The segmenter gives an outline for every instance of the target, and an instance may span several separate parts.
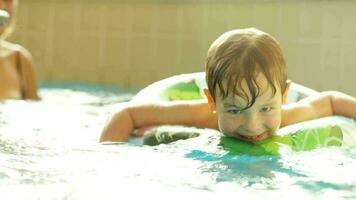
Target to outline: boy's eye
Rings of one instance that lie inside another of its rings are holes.
[[[267,107],[263,107],[261,110],[261,112],[268,112],[272,110],[272,107],[268,107],[270,106]]]
[[[231,109],[226,111],[229,113],[232,114],[241,114],[242,112],[242,110],[236,109]]]

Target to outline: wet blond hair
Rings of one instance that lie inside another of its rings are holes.
[[[206,81],[210,92],[215,102],[218,90],[221,98],[225,99],[231,93],[235,94],[247,100],[247,105],[244,109],[251,107],[254,104],[257,97],[262,94],[261,88],[258,84],[257,76],[261,73],[265,76],[268,82],[268,86],[272,88],[273,95],[276,95],[278,85],[282,94],[286,88],[286,65],[282,50],[277,40],[269,34],[255,28],[249,28],[245,29],[238,29],[226,32],[213,42],[208,51],[206,61]],[[242,80],[246,81],[249,91],[242,90]]]

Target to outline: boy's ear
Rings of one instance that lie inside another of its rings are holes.
[[[205,95],[207,98],[210,110],[214,113],[216,112],[216,105],[214,100],[209,90],[205,88],[203,90]]]
[[[287,102],[289,90],[290,90],[290,85],[291,87],[292,81],[290,80],[286,80],[286,88],[283,94],[282,95],[282,103],[285,104]]]

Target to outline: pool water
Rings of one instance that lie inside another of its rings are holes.
[[[279,156],[264,156],[232,155],[228,154],[218,146],[219,137],[214,130],[200,130],[203,134],[199,137],[154,147],[142,146],[142,138],[131,138],[130,143],[120,143],[104,145],[98,143],[100,132],[106,122],[118,107],[118,102],[126,101],[132,97],[132,93],[105,88],[81,85],[51,86],[45,85],[40,88],[41,102],[7,101],[0,101],[0,194],[10,199],[121,199],[122,197],[160,199],[189,197],[194,198],[217,199],[223,196],[227,198],[268,199],[356,199],[356,149],[326,148],[303,152],[284,152]]]

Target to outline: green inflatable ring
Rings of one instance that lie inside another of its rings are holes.
[[[278,130],[276,135],[266,140],[255,143],[251,143],[228,137],[222,136],[220,140],[220,144],[223,148],[231,153],[236,154],[263,155],[279,155],[283,149],[298,151],[306,151],[324,147],[356,147],[356,120],[338,116],[331,116],[323,118],[300,123],[284,127]],[[204,77],[204,73],[196,73],[192,74],[186,74],[172,77],[155,83],[144,89],[135,96],[133,100],[138,101],[142,100],[147,101],[147,96],[151,96],[153,101],[164,101],[187,100],[200,99],[204,98],[202,92],[202,88],[206,87]],[[148,135],[144,141],[155,141],[147,144],[156,145],[162,143],[168,143],[180,139],[186,139],[190,137],[197,137],[197,134],[189,134],[185,133],[180,136],[166,133],[166,141],[158,142]]]

